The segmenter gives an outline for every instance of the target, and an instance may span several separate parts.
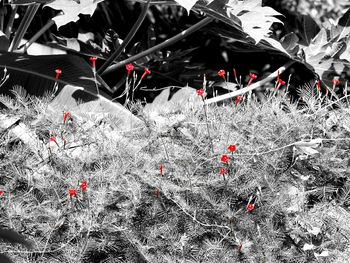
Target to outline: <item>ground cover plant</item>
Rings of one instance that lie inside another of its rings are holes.
[[[350,126],[348,84],[349,72],[350,10],[347,2],[317,1],[283,1],[279,3],[257,0],[136,0],[112,1],[79,0],[16,0],[0,3],[0,136],[0,239],[0,262],[13,262],[347,262],[349,257],[350,145]],[[101,28],[92,25],[94,21],[103,22]],[[118,27],[121,22],[129,30],[123,31]],[[117,10],[120,16],[117,20],[114,14]],[[319,9],[321,16],[314,16]]]
[[[116,119],[108,115],[50,111],[49,101],[26,96],[20,89],[16,91],[16,101],[2,96],[1,100],[10,109],[2,112],[1,119],[10,120],[7,127],[2,126],[1,164],[1,216],[3,225],[16,230],[32,243],[33,250],[26,251],[22,247],[1,244],[1,250],[12,257],[15,262],[287,262],[346,262],[349,255],[349,228],[347,219],[349,215],[349,164],[350,130],[348,101],[339,102],[340,109],[329,110],[330,101],[321,102],[315,86],[315,96],[304,96],[308,108],[291,104],[286,96],[271,97],[264,105],[252,99],[249,104],[239,103],[203,108],[201,97],[206,94],[189,89],[186,100],[175,98],[169,107],[160,104],[139,112],[146,125],[143,129],[121,133],[116,127]],[[18,126],[28,127],[32,144],[19,139],[15,130]],[[156,123],[148,118],[157,115]]]

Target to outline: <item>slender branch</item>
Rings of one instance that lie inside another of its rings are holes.
[[[40,4],[33,4],[28,7],[24,16],[20,24],[16,34],[12,42],[10,47],[10,51],[12,52],[17,49],[19,45],[21,40],[26,32],[36,13],[39,8]]]
[[[97,71],[98,74],[103,74],[103,73],[113,62],[115,60],[118,58],[125,48],[130,42],[135,35],[145,18],[150,5],[150,0],[148,0],[146,4],[143,8],[141,13],[138,19],[135,23],[127,36],[122,43],[118,48]]]
[[[15,16],[17,12],[18,7],[16,4],[12,9],[11,14],[6,27],[5,32],[6,35],[9,39],[12,29],[15,18]]]
[[[40,37],[53,25],[55,24],[54,20],[50,19],[34,36],[28,41],[25,43],[24,48],[24,52],[26,52],[29,47]]]
[[[104,75],[122,67],[127,64],[133,62],[146,56],[157,51],[173,44],[179,41],[200,29],[210,23],[213,19],[209,17],[207,17],[189,28],[163,42],[138,54],[129,58],[119,62],[107,68],[101,75]]]
[[[294,63],[294,61],[290,61],[272,73],[264,79],[257,82],[247,87],[219,96],[205,100],[205,104],[208,105],[212,103],[215,103],[224,100],[241,95],[242,95],[255,89],[276,78],[279,70],[280,74],[282,73],[289,67]]]

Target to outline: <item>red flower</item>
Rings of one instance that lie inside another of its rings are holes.
[[[59,146],[55,137],[53,136],[52,135],[49,139],[49,143],[53,142],[54,143],[58,146]]]
[[[233,68],[233,71],[235,79],[237,80],[237,75],[236,70],[237,69]]]
[[[321,87],[321,84],[320,80],[318,80],[316,86],[318,91],[320,91]]]
[[[235,100],[235,102],[236,108],[238,106],[241,100],[241,96],[237,96]]]
[[[333,78],[332,83],[334,87],[340,84],[340,83],[339,79],[334,79]]]
[[[86,192],[87,188],[87,181],[83,181],[80,186],[81,189],[83,193]]]
[[[226,72],[224,70],[220,70],[219,72],[218,70],[218,74],[217,72],[218,76],[219,76],[225,80],[226,80],[225,77]]]
[[[250,212],[254,210],[254,204],[248,204],[247,207],[247,211]]]
[[[251,86],[250,85],[257,77],[258,76],[252,73],[249,74],[250,78],[247,86]]]
[[[96,67],[96,63],[97,57],[93,57],[95,56],[91,57],[90,56],[90,60],[92,63],[92,68],[95,69]]]
[[[2,197],[4,193],[4,191],[0,191],[0,197]]]
[[[236,151],[236,146],[232,144],[230,146],[229,144],[228,150],[232,153]]]
[[[281,79],[279,79],[278,82],[279,85],[282,86],[280,85],[285,85],[286,82]]]
[[[135,70],[134,69],[134,66],[131,64],[126,64],[126,68],[128,76],[130,75],[131,71]]]
[[[160,174],[163,175],[163,166],[164,165],[160,164]]]
[[[203,89],[199,89],[198,91],[197,89],[197,95],[203,97],[204,93],[204,90]]]
[[[156,191],[156,198],[159,198],[160,190],[157,186]]]
[[[59,77],[62,73],[62,70],[60,69],[56,69],[55,71],[56,75],[55,79],[56,79],[57,82]]]
[[[224,176],[227,172],[228,171],[224,168],[220,168],[220,175]]]
[[[68,190],[70,198],[75,197],[77,198],[77,193],[76,189],[70,189]]]
[[[278,79],[277,82],[278,82],[276,87],[275,90],[278,90],[281,86],[286,84],[286,82],[281,79]]]
[[[151,72],[148,68],[144,68],[144,72],[142,76],[141,77],[141,81],[146,75],[151,74]]]
[[[229,159],[229,157],[225,154],[224,153],[221,157],[221,162],[226,163],[228,163]]]
[[[71,116],[69,112],[63,112],[63,120],[64,124],[69,120],[71,119]]]

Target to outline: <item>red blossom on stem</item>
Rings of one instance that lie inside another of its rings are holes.
[[[204,90],[203,89],[199,89],[198,91],[197,89],[197,95],[203,97],[204,93]]]
[[[59,146],[55,137],[53,136],[52,135],[49,139],[49,143],[53,142],[54,143],[58,146]]]
[[[163,175],[163,165],[161,163],[159,169],[160,167],[160,174]]]
[[[253,81],[257,78],[257,75],[256,75],[252,73],[249,74],[250,78],[247,86],[250,86]]]
[[[236,151],[236,146],[232,144],[231,145],[230,144],[228,148],[229,152],[231,152],[232,153]]]
[[[220,168],[220,175],[224,176],[227,172],[228,171],[224,168]]]
[[[340,80],[338,79],[333,79],[332,81],[333,87],[334,87],[340,84]]]
[[[70,118],[71,120],[71,116],[69,112],[63,112],[63,123],[66,124],[66,123]]]
[[[277,85],[275,89],[276,90],[278,90],[281,86],[286,84],[286,82],[281,79],[278,79],[277,81]]]
[[[88,187],[87,182],[88,181],[83,181],[80,186],[81,189],[83,193],[85,193],[87,189],[87,185]]]
[[[160,190],[157,186],[156,191],[156,198],[159,198]]]
[[[221,162],[224,163],[228,163],[229,159],[229,157],[225,154],[224,153],[221,157]]]
[[[247,207],[247,211],[250,212],[254,210],[254,204],[248,204]]]
[[[219,76],[225,80],[227,80],[225,78],[225,74],[226,74],[225,70],[220,70],[219,72],[218,70],[218,74],[217,72],[218,76]]]
[[[2,197],[4,193],[4,191],[0,191],[0,197]]]
[[[235,102],[236,108],[238,106],[241,100],[241,96],[237,96],[235,100]]]
[[[68,191],[70,198],[74,197],[77,198],[77,193],[76,189],[69,189]]]
[[[130,74],[134,69],[134,68],[133,64],[126,64],[126,67],[125,65],[127,72],[128,77]]]
[[[96,63],[97,57],[93,57],[95,56],[91,57],[90,56],[90,60],[92,63],[92,68],[95,69],[96,69]]]
[[[58,81],[59,77],[62,73],[62,70],[60,69],[56,69],[55,72],[56,73],[55,80]]]
[[[142,76],[141,75],[141,80],[145,78],[143,77],[145,77],[149,74],[151,74],[151,72],[148,68],[144,68],[144,72]]]
[[[237,69],[233,68],[233,73],[236,80],[237,80],[237,75],[236,70]]]
[[[318,80],[316,86],[318,91],[322,90],[321,89],[321,84],[320,80]]]

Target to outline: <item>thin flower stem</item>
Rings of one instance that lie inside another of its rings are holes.
[[[209,139],[211,144],[211,149],[213,155],[214,153],[214,148],[212,140],[210,134],[210,132],[208,120],[207,109],[206,110],[207,105],[206,107],[204,99],[201,95],[201,97],[203,101],[203,108],[206,120],[206,125]]]
[[[28,41],[25,43],[24,48],[24,52],[26,52],[29,47],[39,38],[55,23],[54,20],[50,19],[34,36]]]
[[[104,75],[109,73],[124,66],[129,63],[131,63],[144,57],[157,51],[173,44],[179,41],[200,29],[210,23],[213,19],[209,17],[207,17],[202,20],[189,28],[178,34],[157,45],[129,58],[119,62],[113,65],[108,67],[101,75]]]
[[[251,85],[233,92],[228,93],[217,97],[205,100],[205,104],[207,105],[225,100],[234,97],[241,95],[242,95],[259,87],[277,77],[277,76],[279,70],[280,74],[282,73],[289,67],[294,63],[294,61],[290,61],[272,73],[264,79],[254,83]]]
[[[11,14],[6,27],[5,32],[6,35],[9,39],[12,29],[15,18],[15,16],[17,12],[18,7],[16,4],[12,9]]]
[[[138,19],[126,37],[123,42],[119,47],[107,60],[98,70],[97,73],[99,74],[103,74],[106,70],[113,62],[115,60],[119,57],[125,48],[130,42],[135,35],[145,18],[150,5],[150,0],[148,0],[146,4],[143,8],[141,13]]]
[[[11,44],[10,48],[10,52],[12,52],[17,49],[23,37],[27,30],[35,15],[39,8],[40,4],[33,4],[28,7],[24,16],[22,20],[15,36]]]

